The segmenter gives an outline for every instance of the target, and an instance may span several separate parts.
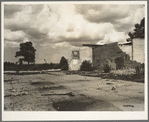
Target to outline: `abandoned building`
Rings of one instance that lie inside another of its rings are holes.
[[[144,39],[133,39],[133,41],[129,43],[118,44],[117,42],[115,43],[106,44],[102,45],[83,44],[83,46],[87,46],[92,48],[92,60],[93,66],[99,69],[103,67],[106,63],[107,64],[113,69],[133,68],[135,68],[137,66],[138,66],[142,65],[140,64],[145,62],[145,50],[144,43],[145,43]]]

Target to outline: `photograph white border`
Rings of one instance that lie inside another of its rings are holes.
[[[147,1],[79,1],[81,2],[75,1],[69,1],[62,2],[58,1],[54,2],[51,1],[47,2],[29,2],[23,1],[17,2],[13,1],[15,2],[2,2],[1,5],[1,76],[2,100],[2,121],[30,121],[34,120],[39,121],[46,120],[50,121],[55,120],[99,120],[147,120],[148,118],[148,55],[147,51],[148,47],[147,40]],[[145,96],[144,103],[145,101],[144,111],[131,112],[125,111],[111,111],[113,112],[106,111],[100,112],[102,111],[95,112],[91,111],[79,112],[81,111],[76,112],[72,112],[66,111],[68,112],[50,111],[46,112],[42,111],[35,112],[29,111],[28,112],[22,111],[21,112],[15,111],[7,112],[9,111],[4,111],[4,85],[3,81],[4,79],[3,71],[4,73],[4,68],[3,64],[4,60],[4,4],[47,4],[45,3],[56,4],[102,4],[145,4],[145,12],[146,10],[145,17],[145,81],[144,85],[145,91]]]

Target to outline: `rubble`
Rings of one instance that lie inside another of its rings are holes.
[[[20,92],[22,93],[17,92],[16,93],[8,94],[4,95],[4,97],[5,97],[18,96],[25,95],[29,95],[29,93],[27,92]]]
[[[116,89],[113,85],[111,90],[116,90]]]

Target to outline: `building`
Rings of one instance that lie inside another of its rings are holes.
[[[130,60],[132,60],[133,57],[132,52],[133,54],[132,46],[132,42],[127,42],[129,43],[123,43],[119,44],[119,48],[124,52],[130,56]]]
[[[80,70],[80,67],[83,61],[85,60],[92,61],[92,49],[88,47],[81,47],[73,49],[72,50],[72,51],[70,55],[70,58],[68,60],[69,66],[69,70],[73,71]]]
[[[109,44],[99,45],[95,45],[85,44],[82,46],[87,46],[92,48],[92,60],[93,66],[97,68],[98,69],[102,69],[102,67],[106,64],[107,64],[113,69],[120,69],[124,67],[124,60],[128,60],[130,59],[129,55],[128,55],[119,48],[118,43],[111,43]]]
[[[145,40],[144,39],[136,38],[137,39],[133,39],[133,41],[132,45],[133,43],[132,47],[133,51],[132,50],[133,55],[133,59],[131,59],[141,63],[145,63]]]
[[[105,64],[107,64],[113,69],[131,68],[135,68],[137,66],[142,64],[140,63],[144,63],[145,59],[144,60],[145,55],[144,50],[144,39],[133,39],[133,42],[131,43],[122,43],[124,44],[112,43],[108,44],[100,45],[84,44],[83,46],[87,46],[92,48],[92,60],[93,66],[97,68],[98,69],[102,69]]]
[[[80,56],[80,51],[78,50],[74,50],[72,51],[71,60],[69,62],[69,70],[79,70],[80,68],[81,63]]]

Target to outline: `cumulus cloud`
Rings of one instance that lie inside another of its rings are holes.
[[[126,38],[126,34],[125,36],[124,32],[118,32],[114,31],[114,32],[107,34],[105,36],[104,40],[106,40],[107,43],[110,42],[108,43],[113,42],[125,42],[124,38]],[[106,41],[104,41],[104,42],[105,42]]]
[[[8,48],[9,47],[10,48],[15,47],[19,47],[20,43],[16,42],[12,42],[12,41],[5,40],[4,46]]]
[[[25,33],[22,31],[15,31],[13,32],[7,29],[4,30],[5,35],[4,36],[5,40],[13,41],[14,42],[18,42],[23,40],[25,36]]]
[[[126,4],[122,5],[116,4],[109,5],[105,5],[101,4],[102,5],[76,5],[76,11],[77,13],[82,15],[87,21],[94,23],[104,23],[109,22],[115,25],[116,26],[115,28],[122,31],[129,30],[132,26],[135,23],[139,21],[145,16],[144,7],[144,5],[130,5]]]
[[[123,5],[77,5],[76,7],[76,11],[84,16],[84,18],[91,22],[97,23],[104,22],[116,22],[117,19],[124,18],[128,16],[128,12],[129,10],[127,6],[125,5],[121,6]],[[120,12],[121,12],[121,14],[117,14]]]
[[[49,55],[55,56],[49,58],[49,60],[55,60],[55,57],[60,57],[63,53],[67,58],[69,54],[70,55],[69,51],[71,51],[75,47],[81,48],[82,44],[93,44],[117,42],[121,42],[126,40],[129,31],[133,30],[134,24],[139,23],[141,19],[145,16],[145,10],[143,5],[126,5],[114,4],[110,5],[100,4],[75,4],[77,5],[71,4],[41,4],[33,5],[35,4],[17,5],[10,5],[6,4],[8,5],[4,5],[4,42],[6,47],[12,45],[16,46],[25,40],[32,41],[34,45],[38,51],[37,56],[38,61]],[[58,53],[59,56],[53,54],[53,52]]]
[[[12,31],[20,31],[24,32],[27,38],[38,43],[57,43],[66,41],[73,45],[78,46],[82,45],[82,43],[96,43],[100,41],[100,40],[104,40],[109,33],[113,33],[113,31],[122,30],[124,31],[130,29],[130,22],[133,17],[133,21],[138,20],[137,18],[141,18],[140,13],[143,12],[142,9],[142,5],[81,5],[65,4],[59,5],[61,4],[52,4],[46,5],[48,4],[44,5],[24,5],[21,10],[19,9],[14,9],[14,4],[11,9],[14,10],[12,14],[14,14],[12,18],[5,18],[5,29],[8,29]],[[6,16],[8,11],[6,8],[5,12]],[[20,8],[19,4],[17,8]],[[8,4],[7,7],[8,8]]]
[[[23,9],[22,5],[5,5],[4,8],[4,14],[5,18],[10,18],[17,12],[19,12],[23,10]]]

